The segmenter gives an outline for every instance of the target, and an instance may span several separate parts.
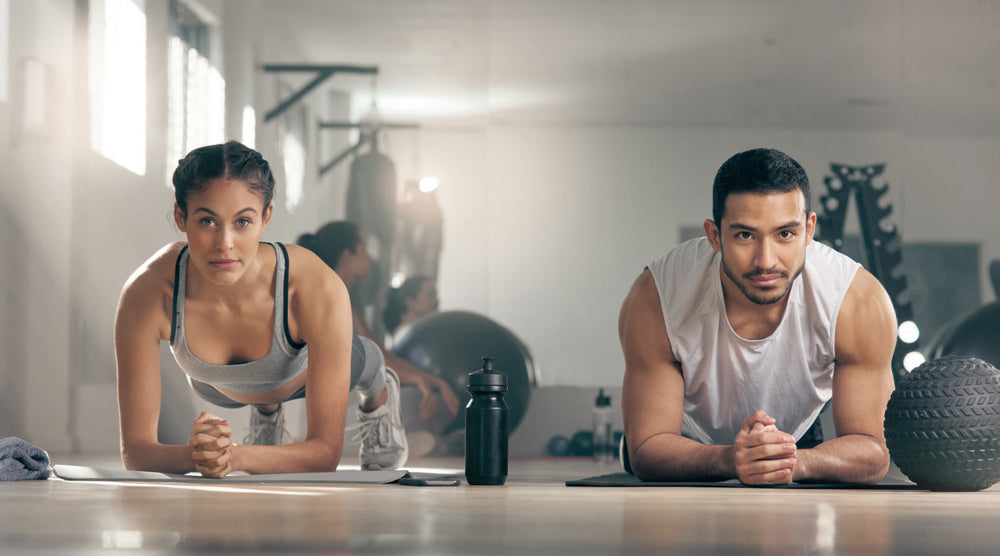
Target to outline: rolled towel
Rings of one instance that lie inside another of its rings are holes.
[[[0,438],[0,481],[11,481],[47,479],[51,472],[49,456],[45,451],[17,437]]]

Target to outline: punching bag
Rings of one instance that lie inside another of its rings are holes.
[[[371,151],[358,156],[352,161],[346,196],[346,218],[358,224],[366,238],[371,259],[370,277],[361,281],[351,290],[352,304],[365,311],[371,306],[376,314],[382,314],[390,278],[390,265],[393,253],[397,213],[397,187],[395,166],[390,158],[377,150],[377,140],[373,135]],[[380,319],[365,319],[374,323],[376,333],[382,333]]]

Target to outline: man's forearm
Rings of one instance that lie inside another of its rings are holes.
[[[839,437],[820,444],[814,448],[798,451],[798,461],[792,480],[799,482],[837,482],[873,484],[885,477],[889,466],[889,454],[884,442],[869,435],[853,434]]]
[[[662,433],[648,438],[640,444],[630,448],[630,464],[635,475],[644,481],[713,481],[729,479],[737,477],[732,465],[732,447],[707,445],[676,434]]]

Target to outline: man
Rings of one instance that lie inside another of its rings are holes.
[[[817,216],[810,211],[809,180],[801,166],[785,154],[771,149],[756,149],[734,155],[718,170],[713,187],[713,219],[704,221],[705,237],[686,242],[649,265],[632,285],[620,312],[619,333],[626,364],[622,401],[627,442],[623,458],[642,480],[668,481],[737,479],[747,484],[783,484],[795,481],[874,483],[885,477],[890,462],[883,431],[883,414],[894,384],[890,367],[897,331],[892,301],[877,280],[854,261],[813,240]],[[837,437],[810,448],[795,445],[830,401]]]

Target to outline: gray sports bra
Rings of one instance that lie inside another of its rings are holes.
[[[184,330],[184,306],[187,264],[189,259],[188,246],[182,249],[176,262],[173,299],[173,316],[170,343],[171,350],[178,364],[191,380],[207,383],[221,390],[242,394],[254,394],[272,391],[287,383],[305,370],[307,365],[307,347],[305,343],[296,343],[291,338],[288,326],[287,304],[288,290],[288,252],[281,243],[265,243],[275,248],[276,258],[274,308],[274,323],[271,349],[263,358],[245,363],[222,365],[207,363],[192,354],[186,342]]]

